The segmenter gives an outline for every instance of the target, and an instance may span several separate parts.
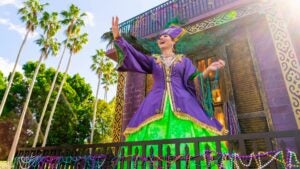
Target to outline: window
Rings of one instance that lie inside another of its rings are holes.
[[[215,117],[221,124],[225,126],[225,117],[223,111],[223,106],[222,95],[219,83],[219,73],[217,72],[211,72],[208,77],[210,82],[211,91],[214,105],[214,113]],[[212,63],[217,60],[217,57],[215,56],[211,56],[206,58],[198,60],[197,63],[197,69],[201,72],[202,72]]]

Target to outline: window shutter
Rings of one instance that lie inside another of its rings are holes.
[[[261,95],[261,90],[258,86],[258,82],[255,71],[248,42],[246,38],[235,41],[226,47],[226,50],[233,91],[234,98],[238,119],[242,134],[243,133],[247,133],[268,132],[269,130],[267,121],[265,116],[265,112]],[[262,140],[248,140],[245,144],[248,153],[253,151],[252,146],[256,144],[257,150],[263,149],[265,146]]]
[[[246,39],[241,41],[235,42],[227,47],[227,53],[228,57],[229,67],[231,78],[236,107],[238,114],[250,113],[255,112],[262,111],[264,110],[263,105],[261,98],[253,65],[251,54]]]

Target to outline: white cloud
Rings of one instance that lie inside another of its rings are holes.
[[[0,6],[8,5],[12,5],[18,8],[20,8],[22,6],[21,1],[17,0],[0,0]]]
[[[4,58],[0,56],[0,69],[6,77],[7,76],[9,75],[9,74],[12,70],[14,66],[14,63],[10,61],[9,60]],[[17,65],[16,70],[20,72],[22,72],[22,69],[20,65]]]
[[[86,13],[86,17],[84,17],[85,24],[90,26],[93,27],[95,26],[94,18],[94,14],[93,14],[90,12],[84,12]]]
[[[9,30],[16,31],[23,39],[27,31],[23,26],[12,23],[10,20],[2,18],[0,18],[0,25],[2,25],[7,26]],[[37,36],[37,35],[36,31],[35,33],[29,35],[29,38],[33,38]]]

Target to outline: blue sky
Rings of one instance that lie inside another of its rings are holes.
[[[59,0],[54,0],[50,1],[42,0],[41,3],[49,3],[50,5],[46,7],[46,11],[55,11],[60,12],[63,10],[67,10],[72,3],[80,7],[82,11],[87,13],[85,30],[89,35],[89,43],[85,46],[81,52],[74,56],[69,73],[72,74],[79,73],[90,84],[95,92],[97,79],[95,74],[90,70],[91,60],[91,56],[95,54],[96,49],[106,49],[106,42],[101,42],[100,37],[104,32],[108,31],[111,25],[111,20],[112,16],[119,16],[121,22],[131,18],[141,13],[166,1],[167,0],[85,0],[67,0],[63,1]],[[0,70],[6,75],[11,71],[16,58],[17,53],[25,33],[24,23],[21,22],[17,14],[17,10],[21,7],[23,1],[19,0],[0,0],[0,35],[1,39],[0,52]],[[22,53],[18,68],[18,70],[21,70],[21,65],[30,60],[37,60],[39,56],[39,47],[33,42],[41,32],[37,31],[29,38]],[[52,56],[45,61],[47,67],[51,66],[56,68],[59,59]],[[116,86],[112,86],[108,95],[109,100],[115,96],[116,90]],[[65,38],[61,32],[57,39],[62,40]],[[103,89],[101,89],[99,97],[103,99]],[[65,55],[64,64],[66,61],[68,55]],[[64,71],[65,64],[64,65],[60,71]]]

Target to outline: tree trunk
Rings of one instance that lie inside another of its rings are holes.
[[[93,119],[92,124],[91,136],[90,140],[90,144],[93,144],[93,139],[95,126],[96,118],[97,109],[98,101],[98,95],[101,79],[101,72],[98,76],[98,83],[96,93],[96,99],[94,105]]]
[[[16,68],[18,64],[20,57],[20,55],[22,51],[26,41],[27,41],[28,36],[30,32],[29,30],[28,30],[25,36],[18,52],[18,54],[12,71],[11,74],[9,81],[9,82],[5,91],[5,93],[2,99],[0,107],[0,116],[1,116],[5,103],[11,87],[14,77],[16,70]]]
[[[35,81],[39,71],[41,65],[44,57],[44,54],[42,53],[39,59],[38,64],[35,70],[34,75],[32,79],[31,83],[29,87],[29,91],[27,95],[26,100],[24,104],[23,110],[21,114],[21,116],[17,129],[16,133],[14,137],[13,143],[8,157],[8,162],[11,164],[14,158],[17,146],[21,132],[24,121],[24,120],[29,103],[33,89]]]
[[[35,136],[33,146],[31,147],[36,147],[36,146],[38,139],[40,131],[44,116],[45,116],[45,113],[47,109],[51,96],[56,83],[57,77],[59,73],[59,70],[61,66],[62,61],[64,57],[64,55],[67,45],[65,45],[64,49],[57,67],[55,75],[51,85],[51,87],[46,99],[43,109],[38,125]]]
[[[109,90],[105,89],[104,98],[104,99],[107,103],[107,95],[108,91]]]
[[[66,69],[64,73],[63,79],[60,85],[59,90],[58,92],[52,108],[51,110],[50,117],[49,117],[46,129],[45,136],[43,142],[42,147],[45,147],[51,124],[53,117],[53,115],[55,111],[57,103],[59,99],[60,95],[62,91],[63,86],[66,80],[68,71],[71,61],[72,57],[72,53],[71,53],[68,61]]]

